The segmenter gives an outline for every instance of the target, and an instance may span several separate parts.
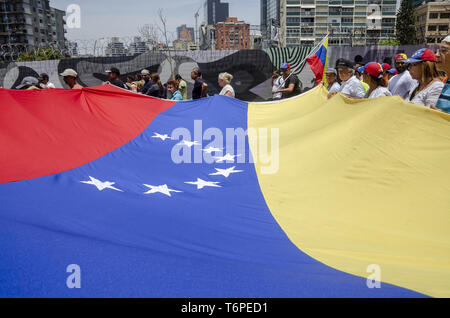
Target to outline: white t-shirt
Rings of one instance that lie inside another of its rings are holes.
[[[225,95],[229,90],[232,94],[233,99],[235,97],[235,93],[233,87],[230,85],[228,84],[224,86],[220,93],[220,95]]]
[[[379,86],[374,90],[373,90],[368,98],[374,98],[386,96],[392,96],[391,92],[385,87],[381,86]]]
[[[331,93],[332,92],[339,92],[341,87],[339,83],[337,82],[336,82],[327,90]]]
[[[412,78],[409,71],[404,71],[403,73],[399,74],[396,75],[389,80],[388,88],[392,95],[398,95],[404,99],[408,98],[411,92],[418,84],[418,82]]]
[[[276,79],[275,79],[273,83],[274,83],[272,88],[272,92],[276,90],[282,89],[284,85],[285,82],[282,76],[281,76]],[[272,97],[274,98],[272,99],[281,99],[282,97],[282,93],[274,93]]]
[[[434,81],[433,83],[421,91],[417,93],[413,98],[412,95],[419,84],[416,85],[411,91],[408,100],[412,103],[429,107],[432,105],[435,106],[438,100],[444,86],[444,83],[440,81]]]
[[[340,88],[340,93],[345,94],[351,97],[355,98],[364,98],[365,96],[365,91],[363,86],[361,82],[356,76],[353,76],[345,82],[343,81]]]
[[[51,89],[49,88],[53,89],[56,88],[54,84],[50,82],[46,82],[48,83],[46,84],[41,83],[40,86],[43,89]]]

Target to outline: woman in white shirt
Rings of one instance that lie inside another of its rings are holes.
[[[370,62],[363,68],[364,72],[363,77],[364,82],[369,85],[369,89],[366,94],[365,98],[374,98],[386,96],[393,96],[390,92],[385,86],[384,71],[382,66],[378,63],[374,62]]]
[[[409,64],[409,68],[412,78],[419,82],[410,93],[408,101],[415,104],[433,108],[434,110],[444,85],[444,84],[436,67],[436,59],[433,51],[424,48],[415,52],[411,58],[404,62]]]
[[[220,73],[219,76],[218,83],[221,88],[222,86],[222,89],[220,93],[220,95],[223,95],[228,96],[233,98],[235,97],[235,93],[233,88],[230,84],[233,78],[233,77],[231,74],[227,73]]]

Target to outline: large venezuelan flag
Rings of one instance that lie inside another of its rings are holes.
[[[446,167],[450,158],[450,116],[404,102],[396,96],[355,102],[338,95],[329,101],[322,85],[300,97],[276,103],[251,104],[221,96],[195,101],[173,103],[138,95],[110,86],[75,90],[16,91],[0,89],[0,297],[401,297],[450,297],[450,171]],[[263,174],[269,162],[257,159],[273,135],[251,134],[245,138],[244,151],[235,145],[235,153],[227,157],[216,131],[250,128],[279,128],[279,169],[272,174]],[[66,270],[73,263],[81,268],[81,289],[69,289],[65,283],[69,275]],[[374,264],[380,270],[381,288],[369,288],[366,281]],[[180,154],[199,163],[174,163],[173,154]]]

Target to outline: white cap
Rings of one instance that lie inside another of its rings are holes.
[[[442,42],[445,42],[450,43],[450,35],[449,35],[443,39]]]
[[[150,74],[149,70],[145,69],[141,71],[141,75],[150,75]]]
[[[68,69],[64,70],[64,72],[60,74],[60,75],[64,77],[68,76],[77,77],[77,75],[78,75],[76,71],[72,69]]]

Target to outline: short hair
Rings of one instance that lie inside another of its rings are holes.
[[[191,70],[194,72],[199,76],[203,75],[202,74],[199,68],[197,67],[196,67]]]
[[[233,78],[234,77],[230,74],[225,72],[224,73],[220,73],[219,75],[219,79],[223,80],[225,83],[230,84]]]
[[[175,77],[176,80],[181,80],[182,78],[180,74],[176,74]]]

